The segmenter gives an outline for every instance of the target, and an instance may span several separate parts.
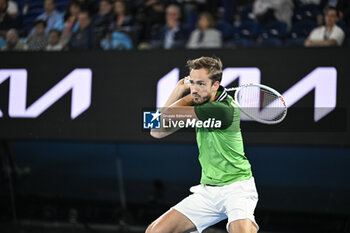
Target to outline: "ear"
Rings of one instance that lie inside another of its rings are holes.
[[[219,81],[215,81],[213,85],[215,91],[217,91],[219,89],[220,83]]]

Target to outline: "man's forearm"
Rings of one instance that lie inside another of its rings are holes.
[[[162,107],[168,107],[183,97],[184,92],[183,88],[178,85],[171,93],[166,102],[164,106]]]
[[[309,40],[307,46],[333,46],[337,45],[337,44],[336,40],[332,39],[328,40],[320,41]]]
[[[161,122],[162,122],[165,115],[169,115],[169,116],[178,114],[181,115],[189,115],[196,119],[197,119],[193,107],[188,107],[192,105],[192,99],[191,95],[188,95],[176,101],[168,107],[164,107],[162,110]],[[170,128],[152,129],[151,128],[150,134],[155,138],[162,138],[167,136],[175,132],[181,128],[175,127],[168,127]],[[184,119],[178,118],[178,120],[182,120]]]

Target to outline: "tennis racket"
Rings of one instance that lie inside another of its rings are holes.
[[[233,92],[234,102],[241,112],[251,119],[261,123],[268,124],[276,124],[282,121],[286,117],[287,113],[287,107],[285,102],[281,94],[272,88],[261,84],[254,84],[247,84],[237,87],[224,89],[228,92]],[[190,84],[189,77],[184,78],[184,83]]]
[[[282,121],[286,117],[287,113],[287,107],[285,102],[281,94],[272,88],[261,84],[247,84],[234,88],[230,88],[224,89],[228,92],[234,92],[234,102],[240,110],[244,114],[251,119],[261,123],[268,124],[276,124]]]

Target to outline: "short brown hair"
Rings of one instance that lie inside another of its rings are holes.
[[[222,66],[223,66],[221,61],[219,58],[207,57],[201,57],[196,59],[190,60],[187,61],[187,66],[189,67],[190,71],[193,70],[195,70],[203,68],[207,70],[209,75],[209,77],[212,81],[213,84],[216,80],[217,81],[221,82],[222,78]]]

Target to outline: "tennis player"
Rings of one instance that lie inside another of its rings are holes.
[[[245,232],[250,233],[257,232],[259,228],[255,220],[254,212],[258,199],[255,183],[252,175],[251,166],[244,153],[242,136],[240,130],[240,111],[235,106],[232,98],[220,84],[222,77],[222,63],[219,58],[201,57],[187,62],[190,72],[189,78],[190,84],[185,84],[184,79],[180,80],[164,106],[166,110],[162,111],[162,115],[170,115],[191,116],[192,119],[204,121],[210,118],[214,118],[221,121],[221,128],[196,128],[196,135],[199,151],[199,159],[202,169],[202,174],[200,184],[189,189],[192,193],[157,219],[147,228],[146,233],[175,233],[195,231],[201,232],[208,227],[228,217],[227,231],[231,233]],[[178,128],[173,127],[164,129],[151,129],[151,135],[156,138],[161,138],[175,132]],[[183,95],[190,90],[190,95]]]

